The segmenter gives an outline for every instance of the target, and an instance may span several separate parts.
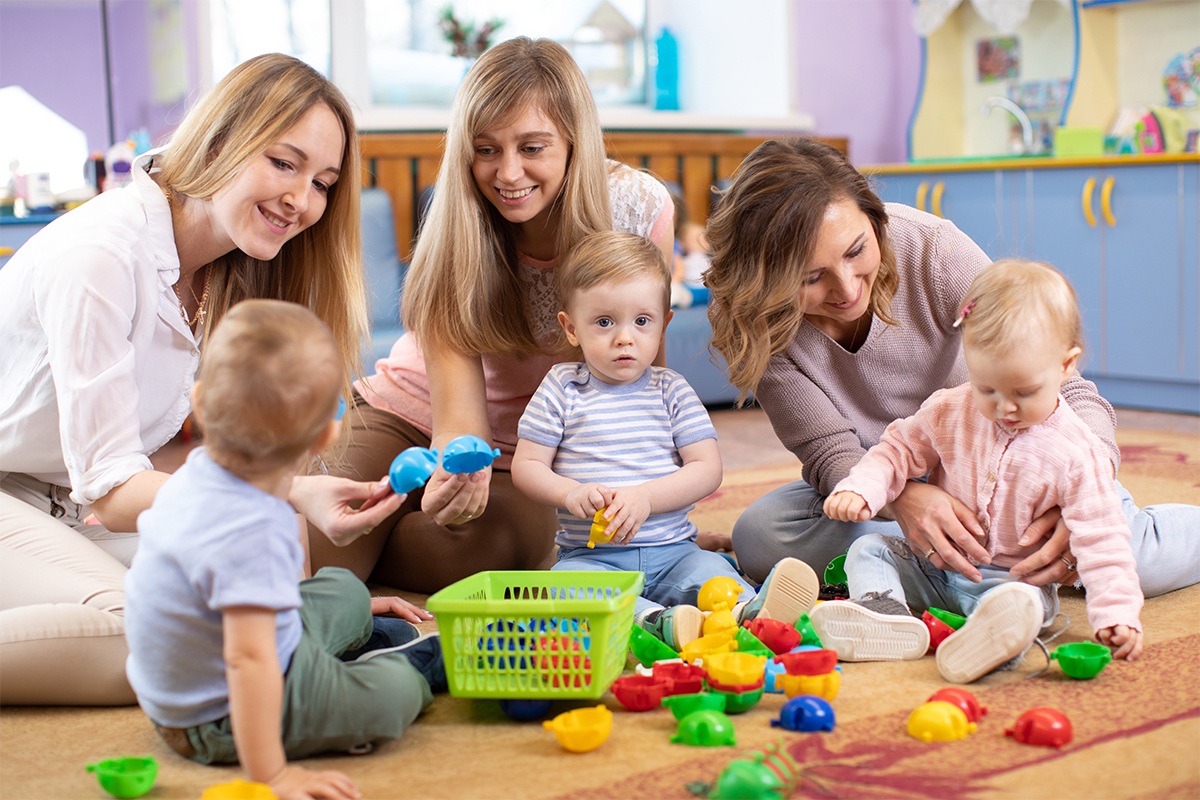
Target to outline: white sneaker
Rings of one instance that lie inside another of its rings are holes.
[[[810,620],[824,648],[835,650],[840,661],[894,661],[919,659],[925,655],[929,646],[929,632],[925,623],[908,613],[881,613],[854,601],[834,600],[820,603],[810,612]],[[902,604],[889,598],[890,604],[908,610]]]
[[[793,626],[801,615],[809,611],[818,598],[820,583],[815,572],[807,563],[792,557],[785,557],[776,563],[753,599],[735,609],[735,614],[740,624],[759,618],[778,620]]]
[[[1023,654],[1034,642],[1042,627],[1044,612],[1040,591],[1034,587],[1017,582],[1009,582],[987,591],[965,624],[941,643],[936,652],[937,665],[943,678],[954,683],[970,683]]]

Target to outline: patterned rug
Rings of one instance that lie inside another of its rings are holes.
[[[695,748],[669,743],[677,724],[665,709],[636,714],[623,709],[609,693],[599,701],[614,711],[614,729],[605,744],[586,754],[566,753],[539,724],[510,721],[494,701],[472,701],[441,695],[400,740],[382,745],[366,757],[334,756],[305,761],[308,768],[341,770],[352,777],[365,798],[564,798],[610,800],[692,798],[688,784],[711,784],[729,763],[768,746],[784,747],[799,766],[795,798],[1048,798],[1200,798],[1200,589],[1200,585],[1149,600],[1143,614],[1148,648],[1139,662],[1110,664],[1092,681],[1067,678],[1035,650],[1013,671],[993,673],[969,687],[986,710],[976,732],[959,741],[925,744],[905,734],[907,715],[944,684],[931,657],[911,662],[843,665],[842,689],[833,704],[838,724],[830,733],[793,733],[771,726],[786,698],[767,694],[755,708],[734,717],[736,747]],[[244,776],[238,768],[203,767],[175,756],[160,742],[139,709],[65,709],[7,708],[0,710],[0,799],[45,800],[106,797],[84,766],[110,756],[153,754],[161,766],[150,800],[195,799],[208,787]],[[1118,434],[1125,458],[1120,477],[1140,503],[1200,502],[1200,436],[1129,429]],[[727,532],[742,509],[764,492],[799,476],[796,463],[727,472],[722,489],[699,505],[693,515],[701,529]],[[1003,733],[1026,710],[1043,705],[1061,710],[1073,724],[1073,739],[1060,749],[1022,744]],[[1082,593],[1063,592],[1063,609],[1072,622],[1055,644],[1089,639]],[[581,705],[560,703],[553,714]]]

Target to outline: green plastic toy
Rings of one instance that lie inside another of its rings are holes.
[[[770,658],[774,656],[774,652],[760,640],[747,628],[742,627],[737,630],[735,637],[738,644],[737,652],[755,655],[761,655]]]
[[[704,747],[735,746],[736,740],[733,723],[724,712],[710,710],[694,711],[678,722],[677,733],[669,739],[673,743]]]
[[[835,584],[844,584],[848,581],[844,566],[846,559],[846,554],[842,554],[831,560],[826,567],[823,574],[824,583],[832,585]]]
[[[953,629],[957,630],[963,626],[967,621],[965,617],[936,607],[930,607],[928,610],[930,614],[940,620]]]
[[[158,764],[152,756],[144,757],[122,757],[103,760],[97,763],[87,765],[86,770],[96,774],[100,786],[111,795],[118,798],[134,798],[142,796],[152,789],[157,774]]]
[[[630,631],[629,649],[635,658],[645,667],[651,667],[655,662],[665,660],[678,658],[678,653],[652,634],[634,623]]]
[[[800,645],[812,645],[819,648],[824,646],[812,625],[811,620],[808,614],[804,612],[799,618],[795,624],[795,628],[802,634]]]
[[[1078,642],[1058,646],[1050,655],[1050,658],[1058,661],[1063,672],[1070,677],[1077,679],[1091,679],[1101,672],[1112,659],[1111,651],[1104,645],[1093,642]]]
[[[750,709],[760,701],[764,692],[764,687],[760,686],[755,689],[737,693],[731,692],[715,691],[711,693],[725,696],[725,714],[740,714]]]
[[[690,694],[680,694],[662,698],[662,704],[668,707],[677,720],[681,720],[695,712],[704,710],[725,712],[726,698],[724,694],[709,692],[701,692]]]

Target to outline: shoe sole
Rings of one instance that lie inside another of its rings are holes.
[[[779,561],[769,576],[763,601],[754,618],[773,619],[782,621],[793,626],[801,615],[810,611],[818,598],[820,583],[814,570],[806,563],[798,559],[789,557]]]
[[[898,661],[919,659],[925,655],[929,646],[929,631],[925,624],[916,618],[882,614],[849,601],[826,601],[817,605],[810,614],[811,623],[824,648],[835,650],[840,661]]]
[[[942,642],[936,652],[937,666],[943,678],[950,682],[964,684],[972,682],[1021,655],[1035,640],[1042,627],[1043,611],[1038,601],[1029,593],[1015,585],[1006,585],[990,591],[980,602],[963,627]]]
[[[668,642],[677,652],[696,639],[701,637],[703,632],[704,614],[694,606],[681,605],[674,607],[671,622],[671,632],[674,643]]]
[[[384,654],[395,653],[403,653],[417,644],[428,639],[440,636],[440,631],[434,631],[423,633],[416,638],[395,647],[373,650],[363,654],[354,661],[358,662],[367,661],[373,658]]]

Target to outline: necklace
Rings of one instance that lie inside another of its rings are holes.
[[[195,328],[197,324],[202,326],[205,318],[205,306],[209,293],[211,281],[211,264],[206,269],[206,276],[201,296],[197,299],[193,284],[189,281],[189,291],[193,300],[197,302],[197,309],[195,315],[189,318],[179,287],[178,281],[173,286],[178,302],[181,315],[186,324],[191,328]]]

